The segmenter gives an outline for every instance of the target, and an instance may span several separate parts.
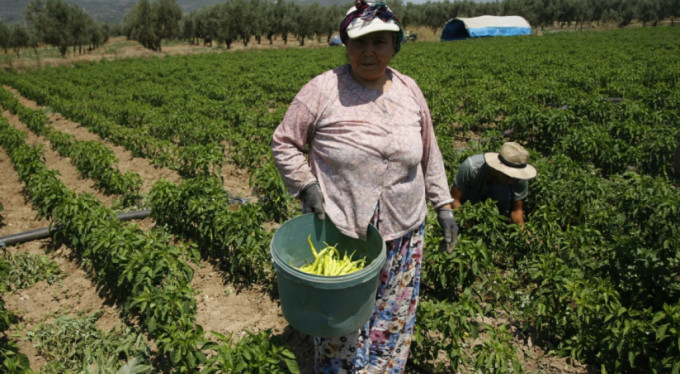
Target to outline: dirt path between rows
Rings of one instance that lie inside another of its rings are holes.
[[[88,193],[95,196],[106,205],[110,205],[115,196],[105,195],[99,192],[94,180],[80,178],[79,174],[75,166],[72,165],[69,158],[62,157],[54,150],[50,146],[48,141],[32,132],[16,115],[12,114],[8,111],[3,111],[3,115],[13,127],[22,131],[27,134],[26,143],[33,146],[41,146],[44,151],[44,162],[48,169],[59,170],[58,178],[69,188],[73,190],[78,194]]]
[[[99,296],[96,287],[76,262],[70,249],[64,246],[57,248],[50,248],[52,240],[44,239],[9,247],[8,251],[14,255],[23,252],[34,254],[45,254],[53,261],[57,263],[66,276],[62,281],[51,285],[44,281],[27,288],[3,294],[6,309],[11,311],[21,318],[21,322],[8,331],[9,336],[24,336],[38,324],[64,314],[75,315],[101,310],[105,312],[97,322],[97,326],[106,331],[122,323],[117,309]],[[4,149],[0,149],[0,173],[3,177],[0,186],[3,208],[4,226],[0,227],[0,237],[50,226],[47,219],[37,219],[37,211],[24,198],[23,185]],[[37,371],[46,363],[29,341],[19,338],[18,343],[20,351],[28,356],[33,370]],[[48,164],[51,169],[60,170],[60,178],[74,178],[72,167],[64,166],[64,160],[54,158],[52,153],[46,153],[46,160],[52,157]],[[2,113],[14,127],[25,131],[25,126],[7,112]],[[80,183],[80,191],[95,193],[86,183]],[[42,144],[37,137],[29,135],[28,143],[33,144]]]
[[[270,298],[265,291],[257,288],[237,291],[233,286],[225,282],[220,270],[210,263],[202,262],[194,267],[195,272],[192,285],[199,293],[197,297],[197,323],[202,326],[208,337],[212,331],[237,337],[244,335],[246,331],[257,332],[270,329],[273,334],[281,336],[295,352],[303,372],[311,372],[311,339],[291,329],[282,315],[277,301]],[[8,249],[13,253],[26,252],[34,254],[47,254],[67,275],[60,284],[48,285],[45,281],[30,288],[3,295],[7,308],[22,318],[22,322],[8,333],[23,336],[41,322],[66,314],[74,316],[103,309],[104,315],[96,322],[100,328],[107,331],[124,323],[115,305],[108,304],[98,293],[95,285],[77,263],[70,249],[64,246],[49,251],[50,239],[22,243]],[[37,211],[26,202],[22,192],[23,184],[3,149],[0,155],[0,175],[4,176],[0,183],[1,201],[3,205],[4,226],[0,227],[0,237],[49,226],[49,221],[37,218]],[[133,157],[130,152],[105,140],[57,113],[49,113],[50,125],[56,130],[73,135],[78,140],[101,141],[112,149],[119,161],[119,170],[124,173],[129,170],[137,172],[143,179],[142,193],[147,193],[155,182],[162,178],[178,183],[182,181],[175,171],[154,166],[146,159]],[[90,193],[109,206],[116,197],[103,195],[97,188],[94,181],[80,178],[77,171],[68,158],[62,157],[52,150],[47,140],[34,134],[13,114],[3,110],[2,114],[12,126],[27,133],[27,144],[42,146],[45,151],[45,162],[48,168],[59,171],[59,179],[69,188],[79,193]],[[234,195],[249,199],[253,198],[248,182],[248,173],[228,163],[222,169],[225,188]],[[28,356],[33,370],[39,371],[46,363],[27,340],[19,341],[20,351]],[[31,109],[45,109],[32,101],[20,96],[15,90],[5,87],[15,94],[22,104]],[[152,229],[155,223],[150,217],[134,223],[144,230]]]

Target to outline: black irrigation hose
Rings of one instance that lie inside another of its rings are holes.
[[[49,237],[51,232],[59,230],[61,226],[49,226],[51,227],[37,229],[21,233],[13,234],[2,237],[0,237],[0,248],[6,248],[6,246],[29,241],[43,239]],[[150,215],[151,210],[138,210],[140,211],[126,212],[116,214],[117,219],[124,221],[136,219],[143,219]],[[244,204],[248,203],[250,199],[237,197],[230,197],[229,203]]]
[[[0,247],[6,248],[6,246],[49,237],[50,233],[59,230],[61,226],[49,226],[51,227],[37,229],[21,233],[13,234],[2,237],[0,237]],[[123,221],[146,218],[151,212],[151,210],[138,210],[140,211],[127,212],[116,214],[117,219]]]

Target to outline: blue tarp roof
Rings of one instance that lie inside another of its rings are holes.
[[[531,26],[522,16],[490,16],[486,15],[482,16],[469,18],[455,18],[448,21],[442,31],[441,40],[446,41],[480,37],[503,36],[531,35]]]

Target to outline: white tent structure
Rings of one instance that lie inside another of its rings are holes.
[[[441,40],[446,41],[482,37],[504,36],[531,35],[531,27],[527,20],[520,16],[496,16],[484,15],[484,16],[465,18],[453,18],[446,23],[442,31]]]

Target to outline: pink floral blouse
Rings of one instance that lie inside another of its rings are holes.
[[[327,215],[343,234],[363,239],[377,204],[380,203],[380,230],[384,240],[391,240],[401,237],[421,224],[427,215],[426,198],[437,208],[452,201],[441,154],[436,141],[431,118],[424,96],[413,79],[389,67],[387,73],[393,82],[387,93],[365,88],[350,75],[350,65],[344,65],[316,76],[298,92],[273,136],[272,149],[276,165],[290,192],[297,197],[303,188],[318,181],[324,197],[324,208]]]

